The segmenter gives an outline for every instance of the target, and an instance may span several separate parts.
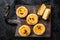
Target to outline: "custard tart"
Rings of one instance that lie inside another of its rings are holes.
[[[42,35],[45,31],[45,26],[41,23],[36,24],[33,28],[33,30],[34,34],[38,35]]]
[[[23,26],[19,27],[18,32],[20,36],[25,37],[30,35],[31,31],[30,27],[27,25],[21,25]]]
[[[32,13],[28,15],[26,19],[27,23],[30,25],[35,25],[38,21],[38,16],[36,14]]]
[[[16,15],[21,18],[22,18],[26,17],[28,13],[28,9],[24,6],[21,6],[17,8],[16,11]]]

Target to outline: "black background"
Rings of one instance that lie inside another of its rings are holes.
[[[11,19],[16,19],[16,15],[14,11],[15,11],[14,7],[15,9],[15,5],[19,4],[30,5],[35,5],[45,3],[46,4],[50,4],[52,8],[50,9],[52,9],[51,12],[51,25],[52,31],[51,29],[52,33],[50,34],[52,34],[50,38],[39,38],[41,37],[37,38],[22,38],[13,36],[15,35],[16,26],[18,25],[12,25],[5,22],[4,12],[5,10],[6,4],[5,6],[6,2],[5,4],[4,0],[0,0],[0,40],[21,40],[19,39],[24,40],[29,40],[27,39],[34,40],[40,40],[38,39],[43,40],[59,40],[60,34],[60,9],[59,2],[60,4],[59,0],[14,0],[14,1],[12,0],[8,2],[12,2],[13,1],[13,3],[10,3],[10,7],[9,16],[7,16]]]

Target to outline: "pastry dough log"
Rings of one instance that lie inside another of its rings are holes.
[[[50,8],[46,8],[46,9],[42,17],[44,20],[47,20],[50,14],[51,10]]]
[[[42,16],[44,11],[46,8],[45,4],[42,4],[40,8],[38,10],[37,14],[41,16]]]

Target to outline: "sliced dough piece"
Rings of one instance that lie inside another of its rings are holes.
[[[27,16],[26,20],[29,25],[33,25],[37,23],[38,21],[38,16],[36,14],[32,13]]]
[[[37,13],[38,15],[42,16],[44,11],[46,8],[45,4],[42,4],[38,10]]]
[[[22,25],[18,30],[19,35],[23,37],[29,36],[31,32],[31,30],[29,26],[27,25]]]
[[[45,25],[41,24],[43,23],[40,23],[36,24],[33,28],[33,32],[37,35],[42,35],[45,31]]]
[[[16,11],[16,15],[21,18],[22,18],[26,17],[28,13],[28,9],[24,6],[21,6],[17,8]]]
[[[44,20],[47,20],[50,14],[51,10],[50,8],[46,8],[46,9],[42,17]]]

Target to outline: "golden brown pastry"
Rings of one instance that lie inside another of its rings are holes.
[[[37,13],[38,15],[42,16],[44,11],[46,8],[45,4],[42,4],[38,10]]]
[[[16,11],[16,15],[21,18],[22,18],[26,17],[28,13],[28,9],[26,7],[22,6],[21,6],[17,8]]]
[[[29,26],[27,25],[22,25],[18,30],[19,35],[23,37],[29,36],[31,32],[31,30]]]
[[[32,13],[27,16],[26,20],[29,25],[33,25],[37,23],[38,21],[38,16],[36,14]]]
[[[41,23],[36,24],[33,28],[33,32],[37,35],[42,35],[45,31],[45,26]]]
[[[44,20],[47,20],[50,14],[51,10],[50,8],[46,8],[46,9],[42,17]]]

